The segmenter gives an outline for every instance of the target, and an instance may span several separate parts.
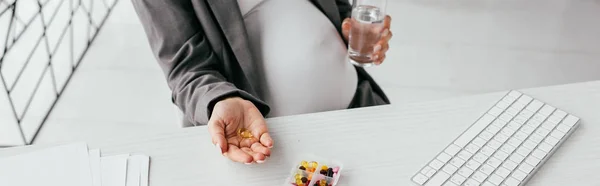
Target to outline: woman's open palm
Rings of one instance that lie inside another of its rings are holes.
[[[236,97],[222,100],[215,104],[208,125],[208,129],[212,139],[213,144],[219,148],[222,154],[233,161],[249,164],[255,162],[261,163],[265,161],[266,157],[270,156],[270,149],[273,145],[273,141],[270,136],[263,116],[252,102]],[[240,130],[249,132],[246,137],[239,134]]]

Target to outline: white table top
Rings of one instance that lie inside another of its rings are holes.
[[[186,128],[158,133],[154,135],[138,136],[133,130],[131,136],[87,142],[91,148],[101,148],[104,155],[127,153],[142,153],[151,156],[150,185],[155,186],[245,185],[251,186],[282,185],[297,157],[303,153],[311,153],[327,158],[332,158],[342,161],[345,167],[339,185],[345,186],[372,185],[411,185],[410,178],[421,168],[507,92],[494,93],[436,101],[355,109],[268,119],[269,127],[275,142],[272,155],[265,164],[247,165],[232,163],[222,157],[211,143],[205,127]],[[522,90],[527,94],[580,117],[582,121],[580,128],[575,132],[537,173],[529,182],[530,186],[600,185],[600,180],[596,177],[600,170],[600,94],[600,81]],[[0,157],[44,147],[46,144],[0,150]]]

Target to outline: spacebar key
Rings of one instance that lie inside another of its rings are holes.
[[[458,138],[456,139],[454,143],[462,148],[464,147],[486,127],[496,118],[488,114],[485,114]]]
[[[449,174],[442,171],[440,171],[431,178],[424,186],[441,186],[450,176]]]

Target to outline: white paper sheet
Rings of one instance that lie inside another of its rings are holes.
[[[128,161],[127,170],[126,186],[140,186],[140,177],[141,161],[140,159],[135,157],[136,156],[130,156]]]
[[[91,149],[93,150],[89,150],[89,154],[90,166],[92,175],[93,185],[96,186],[102,186],[101,181],[101,175],[100,156],[100,149]]]
[[[93,186],[87,146],[85,143],[76,143],[74,144],[64,145],[4,158],[0,158],[0,186],[42,186],[49,185],[72,186]]]
[[[150,159],[150,157],[149,156],[141,155],[135,155],[138,156],[141,161],[140,168],[141,166],[140,173],[140,186],[148,186],[149,178]]]
[[[129,154],[123,154],[125,155],[120,155],[104,157],[101,157],[101,174],[102,186],[126,186],[127,163]]]

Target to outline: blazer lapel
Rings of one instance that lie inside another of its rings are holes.
[[[249,47],[247,35],[242,15],[236,0],[208,0],[208,3],[216,20],[221,28],[226,39],[233,51],[233,52],[245,75],[251,84],[257,81],[255,67]]]
[[[317,6],[329,19],[334,25],[338,31],[341,31],[341,20],[339,11],[337,6],[335,0],[311,0],[315,6]]]

